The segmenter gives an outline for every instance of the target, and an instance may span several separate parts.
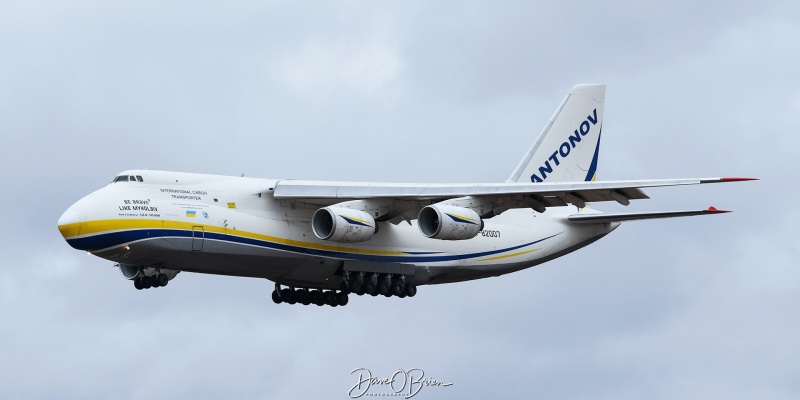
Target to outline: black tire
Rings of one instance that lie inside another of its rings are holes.
[[[326,291],[324,294],[324,303],[330,306],[334,306],[337,304],[336,299],[336,293],[332,291]]]
[[[411,283],[407,283],[406,285],[405,292],[408,297],[413,297],[415,296],[417,292],[417,288],[415,284]]]
[[[310,303],[309,295],[308,291],[304,290],[298,290],[296,293],[297,301],[303,305],[309,305]]]
[[[313,303],[319,306],[325,305],[324,304],[324,302],[322,292],[319,290],[313,290],[309,295],[311,303]]]
[[[341,291],[349,290],[349,285],[343,279],[340,283],[339,288],[340,292]]]
[[[336,299],[339,306],[344,306],[348,304],[348,294],[343,292],[341,292],[336,295]]]
[[[164,274],[159,274],[158,276],[157,274],[157,279],[159,286],[163,287],[167,285],[169,281],[168,277]]]
[[[141,284],[143,289],[148,289],[152,287],[149,277],[142,277],[141,280]]]
[[[156,288],[160,287],[161,286],[158,280],[156,275],[152,275],[148,277],[148,279],[150,282],[151,287]]]
[[[368,281],[364,283],[364,292],[374,296],[377,294],[377,284],[371,280]]]
[[[134,286],[137,290],[142,290],[143,288],[142,282],[140,277],[136,277],[138,278],[134,278],[133,282]]]
[[[400,281],[396,281],[394,282],[393,282],[391,287],[391,291],[394,296],[399,296],[404,293],[404,283]]]
[[[281,304],[283,301],[279,294],[276,290],[273,290],[272,295],[272,299],[275,304]]]
[[[359,279],[351,279],[350,281],[349,290],[354,293],[359,293],[364,285],[363,281]]]
[[[282,296],[284,302],[288,304],[295,304],[296,302],[295,298],[294,297],[294,291],[290,289],[286,288],[281,290],[281,298]]]
[[[359,296],[363,296],[366,292],[363,285],[362,286],[359,291],[354,292],[355,294]]]
[[[391,296],[391,287],[390,283],[384,280],[379,283],[378,288],[378,292],[383,295],[389,297],[387,296]]]

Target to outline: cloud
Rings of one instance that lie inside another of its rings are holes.
[[[368,93],[384,89],[395,78],[401,68],[397,54],[391,46],[379,43],[369,43],[358,45],[343,45],[320,43],[313,43],[305,46],[285,58],[276,78],[294,90],[306,92],[348,89]]]
[[[521,3],[345,3],[247,2],[235,4],[156,2],[123,5],[89,1],[73,3],[41,2],[0,4],[0,170],[5,229],[1,230],[0,325],[0,397],[49,398],[123,397],[132,398],[346,398],[354,368],[365,367],[380,375],[416,366],[454,386],[425,389],[419,398],[643,398],[796,398],[800,325],[795,306],[800,278],[796,272],[791,200],[800,90],[794,82],[800,58],[791,51],[800,26],[797,5],[780,2],[747,4],[678,2],[669,4]],[[138,292],[108,262],[67,247],[54,227],[59,215],[74,201],[107,183],[119,171],[135,167],[280,178],[471,182],[504,180],[572,85],[585,82],[609,83],[599,173],[602,180],[749,174],[764,179],[758,182],[646,191],[653,198],[630,206],[598,205],[604,211],[691,209],[712,204],[737,211],[723,216],[627,223],[592,246],[543,265],[499,278],[421,288],[414,299],[354,298],[346,308],[275,306],[270,299],[271,283],[263,280],[182,273],[165,288]],[[357,164],[336,155],[343,142],[360,148]]]

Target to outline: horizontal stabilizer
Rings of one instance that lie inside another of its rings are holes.
[[[576,214],[568,216],[568,221],[573,223],[584,224],[591,224],[628,221],[634,220],[655,219],[681,217],[727,213],[731,211],[719,210],[713,207],[711,207],[705,210],[691,211],[648,212],[646,213],[618,213],[580,214]]]

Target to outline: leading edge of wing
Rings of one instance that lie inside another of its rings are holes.
[[[677,179],[604,181],[584,182],[532,183],[496,183],[450,184],[401,183],[342,182],[294,180],[281,180],[276,183],[273,194],[276,199],[334,199],[349,200],[379,198],[412,199],[443,199],[468,196],[486,196],[561,193],[576,193],[647,188],[757,180],[753,178],[734,178],[719,177],[715,178],[699,178]]]
[[[717,209],[712,206],[705,210],[679,211],[654,212],[632,213],[614,213],[576,214],[570,215],[566,217],[567,221],[578,224],[595,224],[602,223],[619,222],[637,220],[670,218],[727,213],[731,211]]]

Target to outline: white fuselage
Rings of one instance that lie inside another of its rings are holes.
[[[71,205],[59,221],[59,228],[71,246],[117,263],[144,267],[157,266],[171,270],[266,278],[285,285],[314,288],[336,288],[343,268],[380,273],[402,270],[416,284],[445,283],[500,275],[537,265],[585,246],[612,231],[619,223],[576,225],[566,221],[566,215],[593,211],[572,206],[549,208],[544,214],[528,209],[512,209],[486,220],[482,231],[473,239],[452,241],[427,238],[420,233],[415,221],[397,223],[379,222],[377,232],[369,240],[353,243],[340,243],[318,239],[311,230],[311,217],[323,204],[275,199],[272,194],[277,180],[141,170],[125,172],[133,176],[144,176],[141,182],[114,182]]]

